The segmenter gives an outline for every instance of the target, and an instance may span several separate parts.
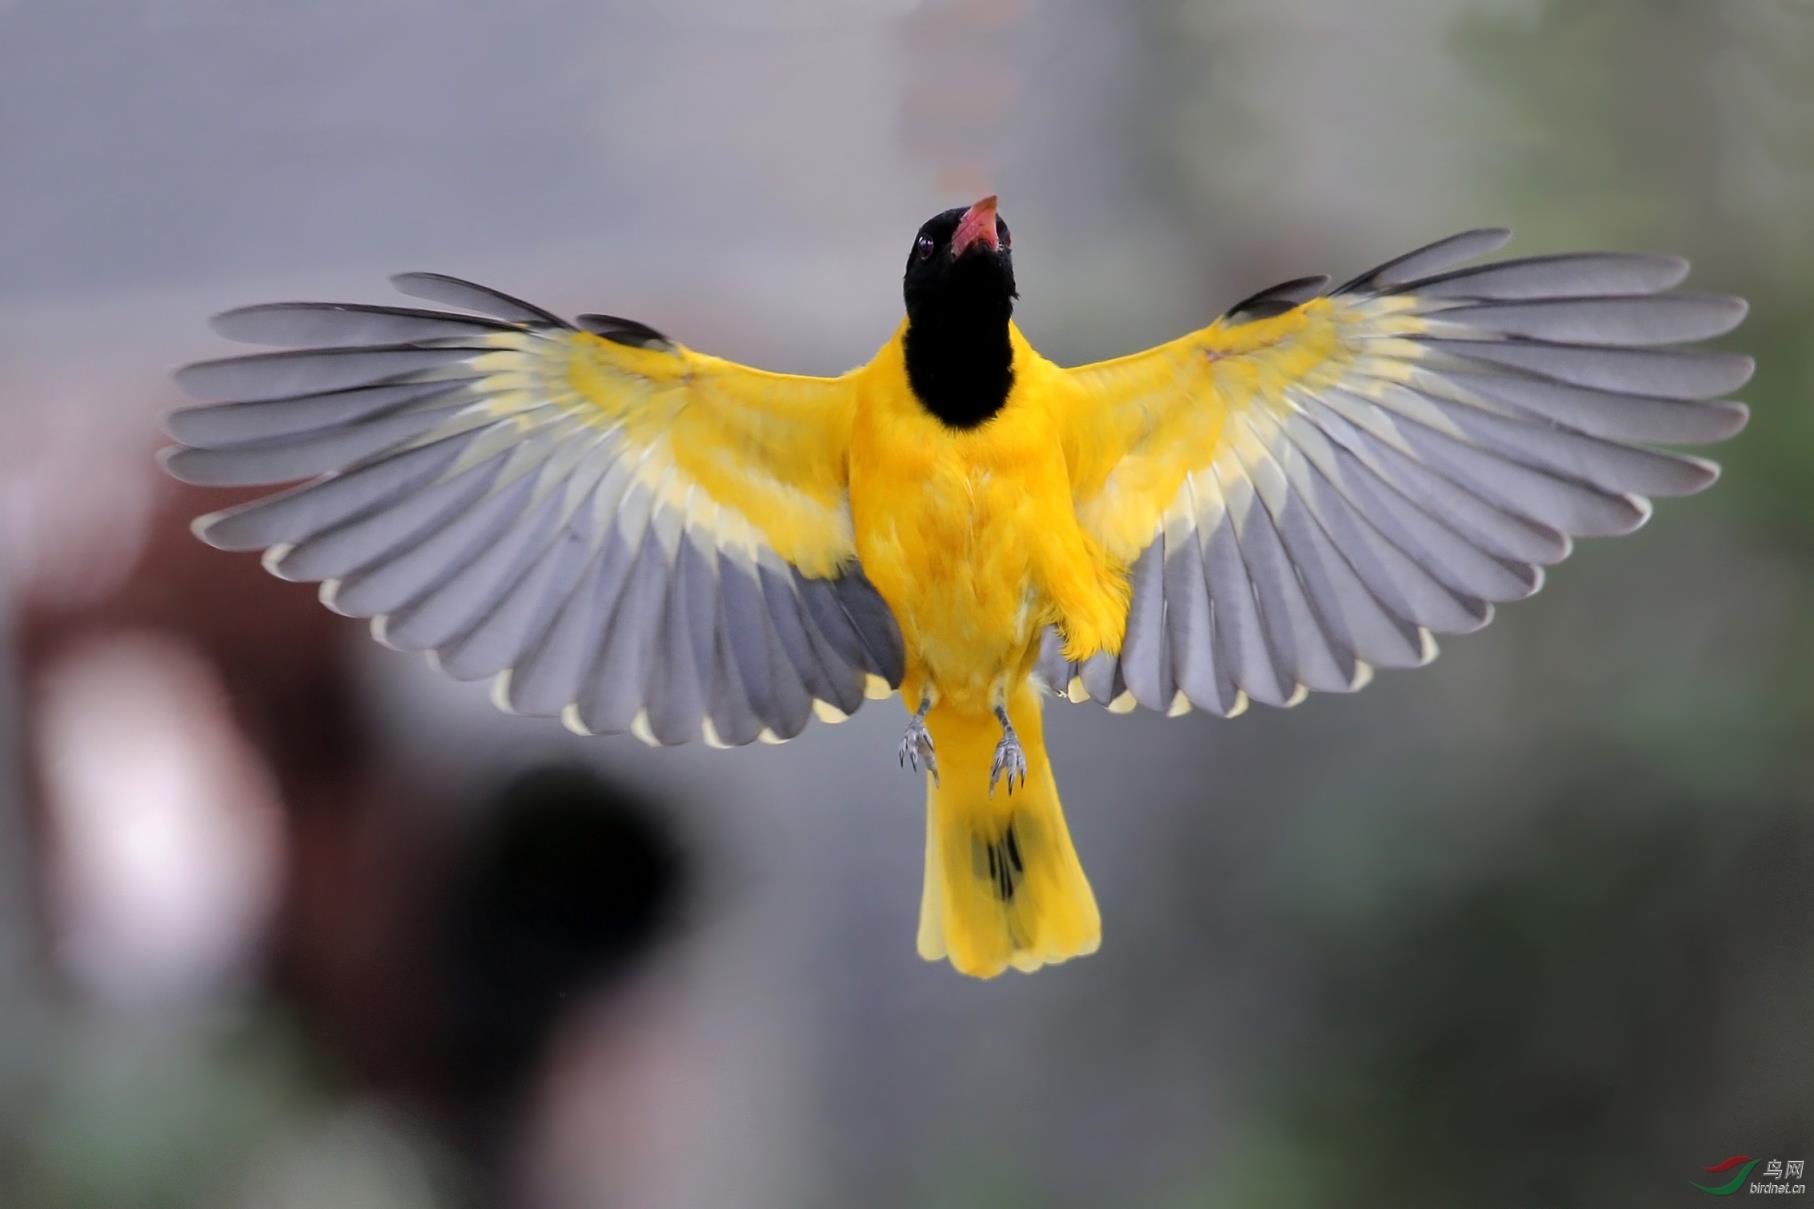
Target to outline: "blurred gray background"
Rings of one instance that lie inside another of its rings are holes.
[[[0,1204],[24,1208],[520,1206],[1655,1206],[1698,1201],[1688,1181],[1729,1154],[1814,1159],[1814,192],[1814,6],[1802,0],[1277,2],[928,0],[468,4],[0,1]],[[1512,224],[1520,254],[1606,245],[1688,253],[1696,287],[1747,295],[1753,315],[1729,342],[1758,356],[1750,424],[1709,496],[1665,503],[1639,535],[1583,547],[1544,591],[1421,672],[1386,674],[1364,694],[1217,722],[1052,706],[1048,729],[1073,830],[1106,917],[1099,956],[981,985],[914,957],[924,792],[893,760],[903,716],[888,702],[778,748],[655,751],[506,716],[256,567],[193,542],[185,521],[232,498],[168,483],[151,469],[174,364],[230,351],[202,321],[227,306],[286,297],[386,301],[385,274],[425,268],[478,278],[557,310],[628,313],[702,349],[780,370],[834,372],[866,359],[898,322],[900,265],[919,221],[993,190],[1015,230],[1024,332],[1061,363],[1124,353],[1199,326],[1252,289],[1309,272],[1351,273],[1462,226]]]

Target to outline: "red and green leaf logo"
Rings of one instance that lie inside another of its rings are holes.
[[[1715,1165],[1704,1168],[1706,1172],[1717,1175],[1736,1168],[1736,1173],[1726,1183],[1710,1185],[1691,1181],[1696,1188],[1711,1195],[1722,1196],[1732,1195],[1744,1187],[1750,1172],[1762,1160],[1741,1154],[1732,1156]]]

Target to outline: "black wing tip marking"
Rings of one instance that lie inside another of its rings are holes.
[[[1239,301],[1224,312],[1223,319],[1237,323],[1275,317],[1321,294],[1331,279],[1326,275],[1313,275],[1295,279],[1267,287]]]
[[[635,320],[607,314],[587,313],[576,316],[576,322],[580,329],[616,343],[639,348],[671,349],[674,342],[664,334],[650,326]]]

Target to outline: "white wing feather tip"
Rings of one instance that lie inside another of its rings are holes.
[[[283,543],[270,546],[261,553],[261,564],[267,572],[278,578],[293,582],[283,571],[282,564],[295,548],[293,544]]]
[[[501,712],[514,715],[516,711],[511,701],[511,687],[512,673],[510,669],[505,669],[497,674],[491,681],[489,692],[491,703]]]
[[[1420,648],[1417,666],[1424,666],[1436,659],[1440,653],[1440,648],[1435,636],[1429,629],[1420,627],[1418,631],[1420,642]]]

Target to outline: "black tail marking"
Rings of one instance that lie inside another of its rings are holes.
[[[979,834],[975,838],[975,843],[982,851],[983,860],[978,862],[979,866],[986,864],[987,875],[993,886],[996,897],[1004,903],[1012,901],[1024,876],[1025,868],[1013,820],[1009,819],[999,837],[991,839]]]

